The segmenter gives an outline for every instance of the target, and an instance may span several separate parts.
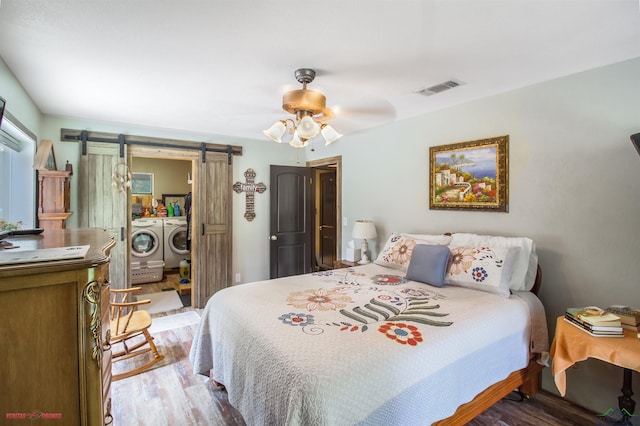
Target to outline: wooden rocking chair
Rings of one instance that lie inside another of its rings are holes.
[[[147,311],[136,309],[141,305],[150,303],[150,299],[135,301],[132,294],[141,290],[141,286],[127,289],[111,289],[110,340],[112,347],[121,342],[123,350],[112,352],[112,363],[128,359],[151,352],[154,358],[143,365],[133,368],[126,372],[114,375],[113,381],[132,376],[145,370],[162,360],[164,356],[159,353],[148,330],[152,323],[152,319]]]

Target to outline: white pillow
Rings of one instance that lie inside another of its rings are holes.
[[[401,235],[408,238],[411,238],[422,241],[421,244],[438,245],[448,245],[451,243],[452,237],[451,235],[447,235],[441,234],[437,235],[427,234],[418,234],[402,233]]]
[[[521,248],[515,247],[491,247],[487,246],[477,247],[449,246],[451,253],[446,275],[445,283],[488,292],[496,294],[506,298],[510,296],[509,282],[513,272],[514,262]]]
[[[537,272],[538,257],[535,248],[535,244],[531,239],[524,237],[509,237],[481,235],[466,233],[454,233],[449,247],[479,247],[488,246],[494,248],[501,248],[519,247],[520,249],[515,260],[511,277],[509,283],[509,289],[517,291],[530,291],[534,285]]]

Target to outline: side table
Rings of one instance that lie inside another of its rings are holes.
[[[338,269],[347,268],[351,267],[358,266],[358,263],[353,261],[343,260],[336,260],[334,263],[334,269]]]
[[[619,406],[623,416],[628,420],[628,415],[634,414],[635,402],[631,397],[633,395],[631,386],[632,370],[640,372],[640,340],[635,332],[626,329],[624,337],[594,337],[566,322],[563,316],[557,318],[555,334],[550,353],[552,360],[552,372],[556,385],[562,396],[566,395],[566,369],[570,367],[577,362],[592,358],[598,359],[623,368],[623,380],[622,395],[618,398]]]

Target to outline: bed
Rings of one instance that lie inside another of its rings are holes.
[[[537,358],[548,351],[548,337],[543,305],[535,295],[541,280],[533,241],[525,238],[492,237],[473,234],[434,235],[392,234],[375,262],[366,265],[239,285],[217,292],[206,305],[189,356],[195,371],[226,387],[230,403],[240,411],[248,425],[348,425],[464,423],[516,388],[532,394],[537,390],[543,362]]]

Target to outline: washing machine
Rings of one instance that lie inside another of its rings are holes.
[[[162,218],[140,218],[132,220],[132,238],[131,249],[132,263],[143,262],[155,262],[164,260],[164,226]]]
[[[168,217],[164,218],[164,256],[165,268],[169,269],[178,268],[181,260],[190,258],[190,252],[187,248],[187,223],[186,216],[182,216],[180,217]]]

